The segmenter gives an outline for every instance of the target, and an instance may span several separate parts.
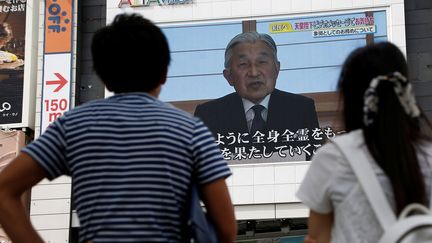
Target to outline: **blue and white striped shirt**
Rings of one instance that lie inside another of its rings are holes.
[[[200,120],[166,104],[145,93],[117,94],[107,99],[94,101],[68,112],[51,124],[43,135],[23,149],[45,169],[49,179],[53,179],[61,175],[70,175],[72,179],[73,200],[80,220],[80,242],[91,240],[97,242],[180,242],[182,218],[184,214],[192,174],[195,175],[197,183],[201,185],[229,176],[231,173],[207,127]]]

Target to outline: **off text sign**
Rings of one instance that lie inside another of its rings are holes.
[[[72,31],[73,21],[73,0],[45,0],[45,6],[44,45],[44,61],[43,80],[41,104],[41,133],[47,128],[49,124],[62,115],[66,111],[70,109],[72,58],[72,41],[73,35]]]
[[[45,21],[45,53],[49,53],[70,52],[72,48],[71,46],[72,44],[71,40],[72,34],[72,16],[73,0],[46,0]]]

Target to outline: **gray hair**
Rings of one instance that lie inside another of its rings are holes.
[[[228,44],[225,50],[225,58],[224,67],[227,68],[229,67],[232,56],[232,51],[234,47],[238,44],[247,43],[256,43],[257,41],[261,41],[269,47],[272,51],[272,55],[275,62],[279,61],[278,60],[277,55],[277,48],[275,43],[273,39],[270,35],[264,33],[260,33],[253,31],[251,32],[247,32],[241,33],[235,36]]]

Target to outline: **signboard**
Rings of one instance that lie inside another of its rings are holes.
[[[45,53],[58,53],[71,52],[72,48],[72,16],[73,0],[46,0],[45,19]]]
[[[269,31],[271,34],[295,32],[306,31],[310,31],[313,37],[326,37],[340,35],[349,35],[370,34],[375,33],[375,21],[374,16],[358,16],[352,15],[350,16],[332,16],[324,18],[306,19],[298,19],[290,21],[279,22],[271,23],[269,25]]]
[[[26,0],[11,0],[7,1],[0,1],[0,126],[17,123],[21,123],[23,119],[23,104],[24,82],[24,65],[25,43],[26,15]]]
[[[46,0],[45,17],[45,26],[44,35],[45,39],[44,52],[43,84],[41,108],[41,133],[47,128],[49,124],[62,115],[66,111],[70,109],[71,83],[72,61],[72,36],[73,10],[73,0]]]
[[[225,159],[231,164],[270,163],[309,160],[325,141],[343,131],[342,123],[338,117],[338,96],[336,88],[341,66],[350,52],[356,48],[366,45],[368,36],[378,41],[387,39],[386,11],[360,11],[352,13],[313,16],[264,18],[253,20],[197,24],[164,26],[163,30],[167,37],[171,49],[173,62],[170,66],[167,80],[160,94],[160,98],[199,117],[211,129]],[[226,46],[235,35],[251,30],[267,34],[275,41],[280,69],[272,67],[267,69],[258,67],[250,68],[249,78],[258,80],[275,77],[276,88],[265,102],[267,92],[254,92],[262,86],[247,86],[249,81],[243,75],[243,71],[260,60],[264,63],[276,63],[263,57],[271,56],[270,51],[261,45],[251,43],[246,48],[232,49],[231,63],[238,63],[229,67],[229,72],[224,65],[224,55]],[[261,113],[265,125],[257,132],[254,128],[255,111],[250,111],[257,102],[265,107],[265,112]],[[235,84],[244,82],[246,88]],[[249,97],[257,99],[252,102]],[[262,57],[256,60],[252,57]],[[248,29],[244,26],[254,27]],[[258,93],[263,96],[257,97]]]
[[[173,5],[188,4],[192,4],[193,2],[193,0],[119,0],[118,8],[119,7],[123,7],[127,6],[134,7],[146,7],[154,5],[162,6],[167,5]]]

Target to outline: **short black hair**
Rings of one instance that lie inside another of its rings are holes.
[[[170,52],[168,42],[162,31],[150,21],[137,14],[121,14],[116,16],[113,22],[109,25],[97,31],[94,36],[91,47],[93,58],[93,68],[105,84],[107,89],[116,93],[133,92],[148,92],[156,88],[160,83],[164,81],[170,61]]]

